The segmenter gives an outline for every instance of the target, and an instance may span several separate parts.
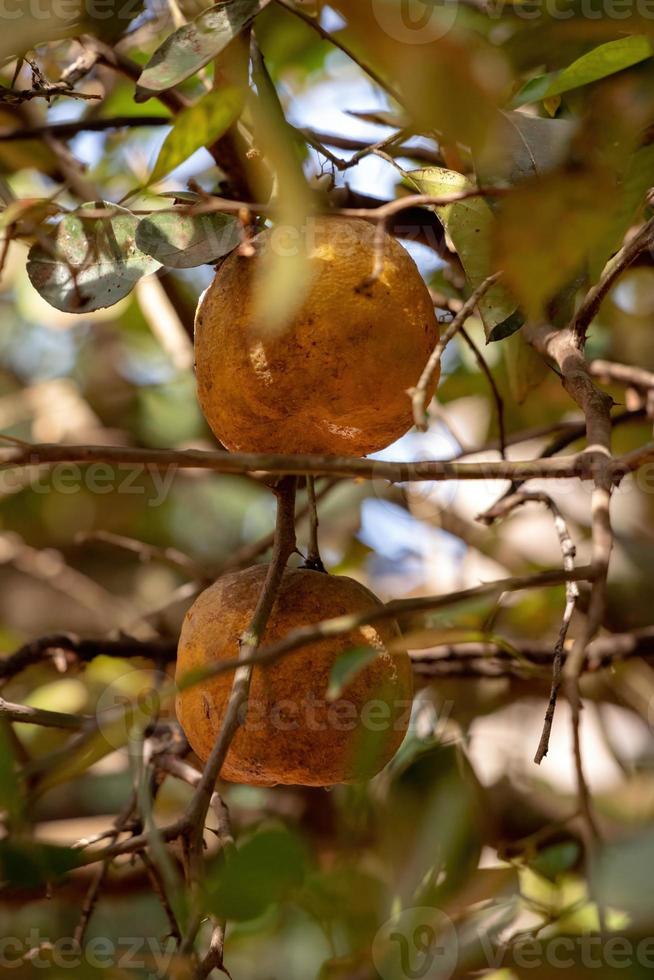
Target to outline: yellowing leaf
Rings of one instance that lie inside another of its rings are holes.
[[[492,245],[495,218],[492,210],[482,197],[472,197],[462,201],[434,208],[460,259],[471,287],[476,288],[502,266],[493,264]],[[411,172],[410,177],[421,192],[436,196],[452,196],[475,187],[470,180],[457,172],[435,167]],[[501,283],[492,287],[481,300],[479,306],[488,339],[492,339],[494,330],[509,320],[516,311],[517,303]]]

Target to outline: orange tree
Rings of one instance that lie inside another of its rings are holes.
[[[206,977],[214,971],[247,978],[544,977],[646,977],[654,964],[651,874],[652,525],[654,379],[651,187],[654,183],[652,13],[647,3],[586,0],[508,4],[415,0],[224,0],[219,4],[27,0],[0,9],[1,386],[0,673],[0,963],[8,975]],[[380,725],[373,712],[406,693],[409,651],[414,700]],[[201,413],[193,373],[193,313],[216,272],[197,324]],[[338,242],[335,221],[356,233]],[[321,707],[303,702],[313,684]]]

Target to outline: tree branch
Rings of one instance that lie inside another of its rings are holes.
[[[204,828],[207,814],[215,788],[215,784],[234,736],[242,720],[242,714],[247,702],[253,666],[252,660],[255,656],[272,610],[288,559],[296,549],[295,526],[295,508],[296,478],[286,476],[275,490],[277,497],[277,517],[274,548],[265,582],[248,629],[241,639],[239,663],[236,669],[220,732],[208,759],[185,818],[189,829],[185,840],[188,856],[189,878],[193,891],[197,892],[200,877]],[[199,923],[197,916],[192,916],[193,925],[185,937],[182,948],[191,946]]]
[[[434,461],[390,462],[372,459],[336,456],[232,453],[217,451],[152,449],[118,446],[54,444],[33,444],[28,446],[7,448],[1,459],[0,470],[66,462],[89,464],[100,462],[118,464],[143,464],[154,469],[203,469],[225,474],[307,475],[367,479],[386,479],[392,482],[406,482],[460,480],[506,480],[589,478],[593,475],[593,461],[588,454],[590,450],[563,458],[512,461],[504,460],[491,460],[479,462]],[[654,459],[654,443],[650,443],[637,451],[615,460],[614,469],[619,475]],[[601,405],[608,405],[608,396],[602,396]]]

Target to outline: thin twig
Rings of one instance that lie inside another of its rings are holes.
[[[402,96],[392,87],[389,81],[385,80],[370,66],[362,62],[340,39],[335,37],[321,25],[317,19],[304,12],[299,6],[285,2],[285,0],[277,0],[278,5],[303,21],[324,39],[340,50],[350,59],[373,81],[383,90],[387,92],[401,105],[403,104]]]
[[[569,572],[557,568],[530,575],[514,576],[482,584],[453,593],[435,596],[421,596],[408,599],[398,599],[365,611],[336,617],[293,629],[283,638],[269,646],[265,646],[250,656],[218,662],[200,672],[194,669],[190,685],[183,677],[178,683],[181,689],[222,674],[232,672],[242,665],[267,665],[306,646],[319,640],[336,637],[381,620],[429,612],[474,599],[534,588],[564,584],[569,581],[594,581],[595,571],[592,566],[580,566]]]
[[[539,765],[547,754],[555,711],[562,678],[562,669],[565,641],[579,595],[578,583],[569,580],[566,584],[566,602],[552,661],[552,683],[541,736],[533,761]],[[484,523],[491,524],[497,519],[505,516],[518,507],[530,502],[539,502],[545,504],[552,514],[562,553],[563,568],[569,572],[573,571],[576,550],[565,519],[553,499],[547,493],[519,491],[511,496],[504,498],[481,516]]]
[[[125,128],[171,126],[172,121],[170,117],[149,115],[150,116],[118,116],[107,118],[85,118],[30,127],[11,128],[5,127],[0,128],[0,142],[40,139],[48,134],[60,139],[68,139],[82,132],[103,132],[116,129]]]
[[[0,718],[4,718],[8,721],[32,724],[43,727],[49,727],[58,729],[77,730],[83,729],[90,719],[90,716],[39,709],[30,706],[8,702],[0,696]]]
[[[609,562],[613,544],[610,510],[615,465],[611,453],[612,422],[611,415],[612,398],[597,388],[592,379],[582,349],[585,332],[579,329],[579,322],[576,318],[570,327],[560,332],[545,326],[527,325],[526,337],[537,350],[553,359],[560,370],[564,387],[583,411],[586,423],[587,447],[585,451],[592,465],[594,487],[591,499],[591,521],[592,559],[596,574],[591,590],[588,611],[583,628],[563,669],[563,675],[571,711],[575,760],[579,801],[585,820],[591,842],[597,842],[598,830],[592,810],[590,793],[584,776],[580,746],[580,720],[581,704],[579,681],[588,645],[600,628],[604,615]]]
[[[409,393],[411,397],[415,425],[421,431],[427,431],[427,396],[435,376],[439,370],[442,355],[447,345],[462,327],[477,305],[490,288],[500,277],[501,273],[495,273],[482,282],[464,303],[459,311],[441,335],[415,387]]]
[[[287,477],[281,481],[275,491],[278,500],[275,541],[266,579],[249,627],[241,639],[239,660],[221,727],[186,815],[189,831],[185,843],[188,858],[189,880],[196,897],[199,885],[204,827],[216,782],[235,733],[242,722],[242,713],[247,701],[253,666],[251,660],[256,654],[277,596],[287,562],[296,547],[295,530],[295,505],[296,479]],[[182,950],[189,949],[193,942],[199,923],[197,915],[191,915],[191,924],[182,944]]]
[[[472,352],[478,364],[488,383],[495,406],[498,432],[498,447],[501,457],[505,460],[507,442],[504,407],[504,401],[491,370],[477,345],[463,326],[458,331]]]

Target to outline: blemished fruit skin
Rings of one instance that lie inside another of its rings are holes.
[[[374,283],[363,285],[375,268],[375,226],[363,220],[321,216],[308,219],[305,236],[309,278],[308,290],[299,308],[282,327],[269,327],[256,316],[257,280],[271,250],[279,249],[280,240],[270,228],[254,238],[254,255],[247,257],[234,252],[225,261],[199,303],[195,326],[195,355],[198,396],[205,417],[217,438],[231,451],[295,453],[359,456],[380,450],[402,436],[413,424],[409,389],[416,385],[438,338],[438,327],[430,294],[411,256],[392,236],[384,234],[382,271]],[[436,388],[437,375],[428,397]]]
[[[395,620],[381,620],[375,624],[359,627],[344,635],[314,642],[268,665],[254,666],[245,721],[237,730],[220,773],[223,779],[253,785],[297,784],[323,787],[372,777],[392,758],[406,734],[413,690],[411,664],[406,651],[387,650],[388,643],[396,645],[401,633]],[[222,577],[200,595],[187,614],[180,636],[176,673],[178,683],[188,671],[238,657],[239,639],[249,626],[268,568],[258,565]],[[284,638],[290,630],[336,616],[365,611],[381,606],[378,598],[361,584],[349,578],[305,569],[286,569],[262,641],[262,647]],[[230,670],[177,693],[177,716],[196,755],[206,762],[220,729],[235,673]],[[343,651],[370,646],[380,651],[346,685],[335,702],[327,702],[326,696],[333,664]]]

